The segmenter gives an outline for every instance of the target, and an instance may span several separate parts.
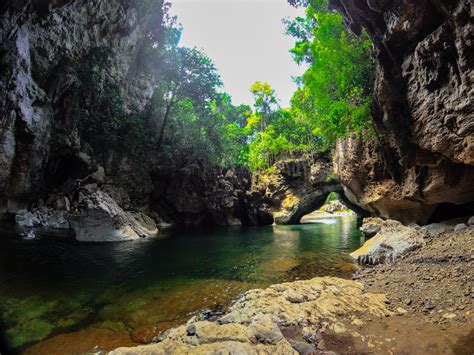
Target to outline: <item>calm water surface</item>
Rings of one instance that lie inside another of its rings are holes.
[[[70,238],[46,236],[36,240],[23,240],[14,233],[11,226],[0,226],[0,316],[2,331],[10,349],[23,350],[29,348],[31,353],[52,353],[59,350],[78,352],[132,345],[157,332],[183,322],[202,309],[225,310],[232,300],[248,289],[268,286],[274,283],[325,275],[349,276],[353,269],[348,253],[359,247],[363,241],[357,228],[355,216],[320,219],[316,223],[288,226],[229,228],[195,231],[166,231],[157,238],[111,244],[79,244]]]

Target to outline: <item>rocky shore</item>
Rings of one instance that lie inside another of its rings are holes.
[[[462,224],[446,223],[420,228],[402,226],[389,220],[375,236],[391,225],[420,237],[422,242],[375,266],[366,265],[353,275],[353,280],[325,277],[274,285],[266,289],[248,291],[232,306],[227,314],[206,319],[192,318],[186,324],[166,332],[156,339],[157,343],[131,348],[118,348],[109,354],[229,353],[268,354],[279,353],[296,354],[373,353],[377,354],[398,353],[423,354],[471,354],[474,349],[474,320],[473,316],[474,294],[474,226],[468,224],[466,219]]]

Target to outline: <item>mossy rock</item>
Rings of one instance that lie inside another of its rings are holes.
[[[16,326],[7,330],[6,333],[7,340],[10,346],[13,348],[36,341],[39,341],[44,339],[52,332],[54,328],[53,324],[41,319],[32,319],[19,324]]]

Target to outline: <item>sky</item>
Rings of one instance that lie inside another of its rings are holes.
[[[233,104],[245,103],[250,105],[254,102],[252,95],[249,91],[250,86],[256,81],[262,81],[267,82],[274,88],[282,106],[287,107],[296,86],[291,77],[301,75],[305,69],[293,62],[289,51],[294,43],[294,39],[284,34],[285,27],[281,20],[286,17],[303,16],[304,12],[302,8],[296,9],[287,4],[287,0],[171,0],[172,5],[171,13],[178,16],[178,21],[183,25],[183,30],[180,45],[190,47],[197,47],[203,50],[215,63],[224,84],[224,90],[231,95]]]

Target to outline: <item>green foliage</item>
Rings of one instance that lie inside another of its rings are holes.
[[[78,91],[87,93],[83,106],[88,110],[78,109],[81,116],[78,128],[82,137],[97,151],[118,150],[137,157],[158,156],[160,161],[173,161],[180,157],[222,166],[245,165],[254,170],[270,169],[277,160],[311,153],[331,147],[336,139],[352,133],[362,134],[369,129],[373,63],[370,42],[366,36],[356,37],[344,31],[341,15],[327,11],[328,0],[294,0],[294,5],[307,5],[306,16],[286,22],[288,33],[296,38],[295,46],[291,51],[297,63],[307,63],[308,69],[299,80],[300,86],[294,94],[290,108],[280,108],[275,92],[268,83],[257,81],[249,88],[254,97],[253,109],[246,105],[234,106],[229,95],[218,91],[223,84],[212,60],[198,49],[178,46],[182,30],[176,19],[168,14],[169,4],[148,0],[140,2],[134,0],[140,16],[145,22],[147,35],[139,51],[140,64],[154,79],[155,84],[153,96],[145,110],[139,110],[123,101],[124,93],[106,74],[109,63],[108,48],[97,48],[84,58],[79,75],[82,85]]]
[[[84,108],[77,108],[79,115],[78,126],[79,134],[98,152],[103,152],[110,149],[138,154],[143,152],[143,144],[145,137],[144,116],[136,109],[132,107],[126,109],[119,86],[106,82],[106,69],[109,63],[109,51],[106,47],[94,49],[85,57],[78,73],[82,85],[77,89],[81,95],[85,95],[84,99]]]
[[[330,147],[337,138],[345,137],[354,132],[359,135],[370,128],[370,116],[373,64],[371,49],[371,42],[364,33],[360,38],[350,34],[344,28],[341,15],[327,11],[327,1],[312,1],[306,10],[306,19],[298,18],[292,22],[287,22],[287,32],[297,38],[295,46],[291,51],[297,63],[307,63],[309,67],[302,78],[302,85],[295,93],[292,99],[292,106],[299,116],[313,125],[313,134],[321,137],[324,148]]]

